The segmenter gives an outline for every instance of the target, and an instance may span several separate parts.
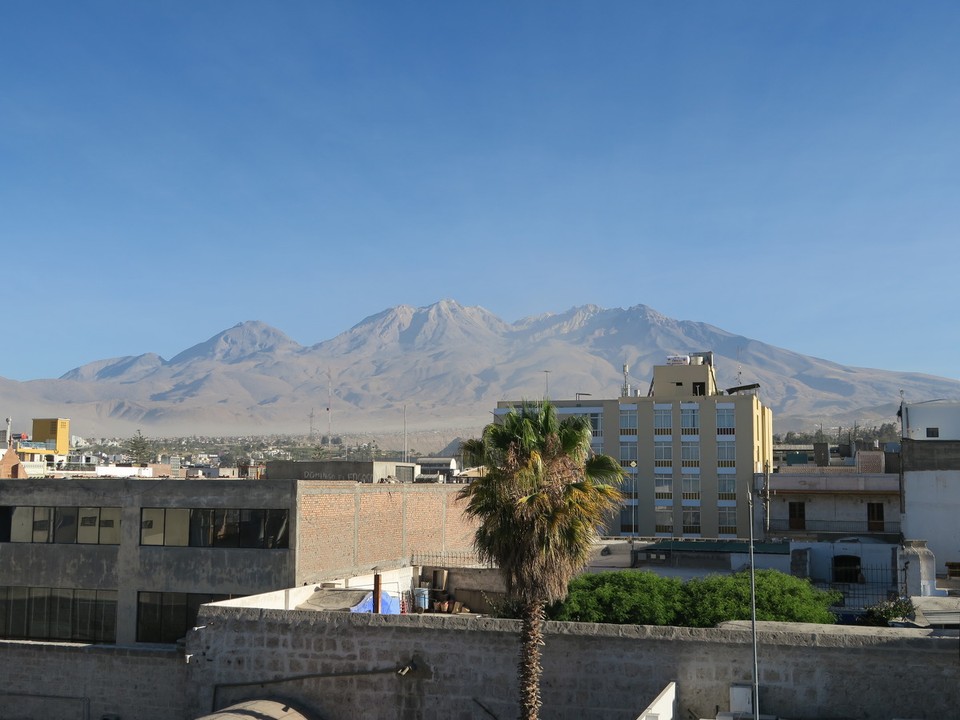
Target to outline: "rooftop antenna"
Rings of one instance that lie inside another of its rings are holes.
[[[742,347],[737,347],[737,360],[738,364],[737,375],[737,386],[743,386],[742,377],[741,352]]]
[[[629,397],[631,390],[628,378],[629,370],[629,365],[625,363],[622,367],[623,375],[623,384],[621,388],[621,397]]]
[[[308,416],[310,422],[309,427],[309,440],[312,441],[314,437],[314,421],[315,415],[314,408],[311,408],[311,412]]]
[[[13,448],[11,432],[12,424],[12,418],[8,417],[7,416],[6,421],[7,428],[6,429],[6,438],[7,448]]]
[[[326,408],[328,423],[327,443],[333,445],[331,412],[332,398],[332,381],[330,368],[328,367],[326,372],[328,381],[328,400]]]

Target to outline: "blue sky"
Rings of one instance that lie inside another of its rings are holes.
[[[155,351],[166,358],[243,320],[264,320],[305,345],[325,340],[389,306],[430,304],[444,298],[485,307],[508,321],[588,303],[610,308],[646,304],[674,318],[701,321],[774,345],[852,365],[958,377],[960,229],[960,5],[954,2],[304,2],[40,2],[9,0],[0,4],[0,235],[5,251],[5,295],[18,345],[0,354],[0,376],[21,380],[56,376],[90,360]]]

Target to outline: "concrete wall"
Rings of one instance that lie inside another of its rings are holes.
[[[6,720],[36,720],[40,718],[55,718],[59,720],[98,720],[105,715],[116,714],[122,720],[167,720],[189,717],[183,690],[186,682],[187,668],[182,654],[173,649],[142,646],[131,648],[52,643],[0,641],[0,716]]]
[[[946,574],[946,562],[960,562],[960,485],[960,469],[933,471],[910,471],[904,473],[904,489],[905,511],[902,524],[904,538],[925,540],[936,558],[936,567],[939,574]]]
[[[321,718],[471,718],[516,716],[517,621],[426,615],[380,616],[208,607],[200,612],[204,627],[188,635],[188,708],[193,717],[250,697],[281,696],[314,709]],[[761,711],[788,717],[857,718],[953,718],[960,703],[960,665],[956,638],[931,637],[926,631],[760,623]],[[728,707],[729,685],[751,683],[752,659],[749,623],[734,623],[722,630],[549,623],[543,659],[543,717],[576,720],[633,720],[672,680],[677,682],[679,717],[711,717]],[[415,667],[403,675],[396,671],[411,664]]]

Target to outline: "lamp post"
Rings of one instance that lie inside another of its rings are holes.
[[[748,496],[749,520],[749,555],[750,577],[751,617],[752,646],[753,656],[753,710],[754,720],[760,720],[759,704],[758,648],[756,624],[756,600],[755,577],[754,546],[754,516],[753,487],[751,487]]]

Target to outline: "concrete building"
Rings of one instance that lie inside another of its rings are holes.
[[[620,398],[603,400],[551,400],[560,415],[586,415],[593,431],[592,449],[619,459],[626,475],[622,489],[625,497],[618,520],[606,530],[609,534],[665,537],[746,538],[749,534],[748,498],[756,475],[772,469],[772,412],[761,401],[756,384],[722,390],[717,387],[712,352],[670,357],[665,365],[654,367],[654,377],[646,397],[632,392],[625,381]],[[519,405],[518,401],[500,401],[494,415],[500,416]]]
[[[475,528],[462,514],[456,488],[444,485],[392,485],[293,479],[247,480],[182,480],[156,479],[68,479],[0,480],[0,638],[77,641],[98,643],[175,642],[193,625],[200,603],[311,583],[332,573],[344,574],[372,567],[402,565],[417,553],[469,552]]]
[[[902,430],[901,472],[902,478],[902,525],[904,537],[908,539],[924,539],[935,557],[938,574],[954,573],[960,578],[960,463],[960,401],[937,400],[923,403],[902,403],[900,410]]]

